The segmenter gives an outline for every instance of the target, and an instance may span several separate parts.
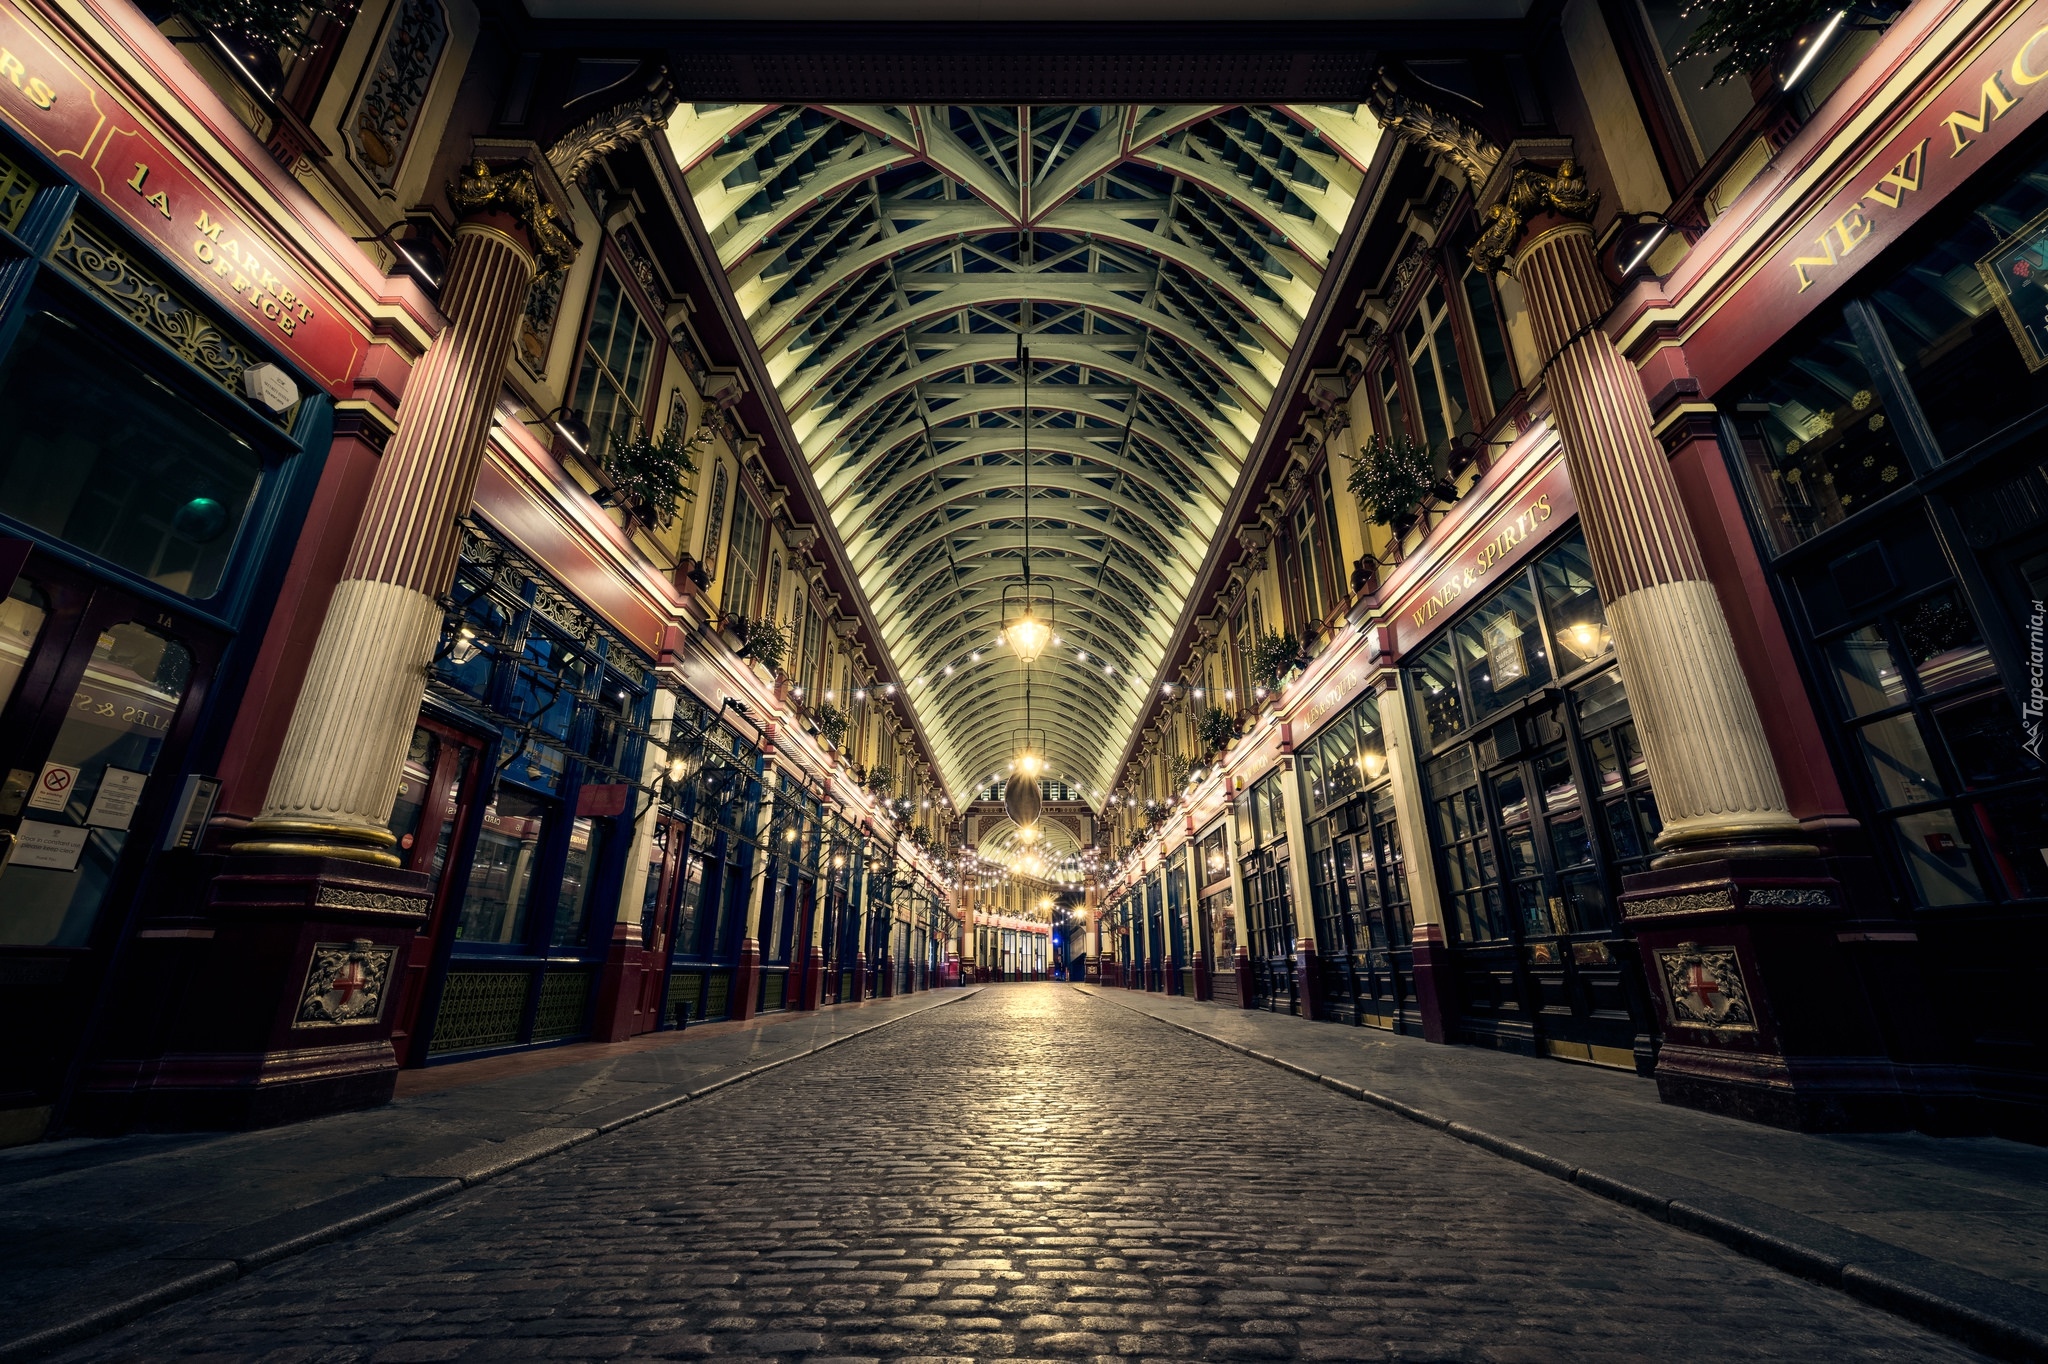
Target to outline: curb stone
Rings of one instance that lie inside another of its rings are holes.
[[[1761,1263],[1855,1297],[1862,1302],[1947,1335],[1971,1347],[2007,1360],[2048,1361],[2048,1335],[1931,1291],[1843,1261],[1746,1223],[1628,1184],[1478,1128],[1422,1110],[1394,1098],[1122,1003],[1101,987],[1075,986],[1077,992],[1308,1080],[1418,1124],[1433,1129],[1670,1225],[1705,1237]]]
[[[304,1252],[359,1233],[540,1160],[813,1055],[938,1008],[973,997],[987,986],[976,986],[916,1009],[864,1027],[779,1059],[763,1063],[688,1092],[665,1099],[591,1129],[553,1129],[564,1135],[485,1165],[278,1242],[209,1264],[206,1268],[130,1298],[101,1307],[31,1334],[0,1342],[0,1364],[32,1359],[123,1326],[166,1306],[226,1284],[249,1273]]]

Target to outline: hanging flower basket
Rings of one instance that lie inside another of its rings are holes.
[[[1416,512],[1429,493],[1436,476],[1432,458],[1427,447],[1404,436],[1392,440],[1375,432],[1361,450],[1347,479],[1347,486],[1374,521],[1401,529],[1404,517],[1411,526]]]

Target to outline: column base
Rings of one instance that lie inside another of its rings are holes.
[[[852,1000],[859,1001],[867,999],[868,969],[864,954],[856,954],[852,972]]]
[[[814,1011],[821,1007],[825,972],[824,954],[821,948],[812,947],[806,961],[802,983],[793,1007],[801,1011]]]
[[[1446,938],[1442,926],[1435,924],[1419,924],[1413,929],[1411,974],[1415,990],[1417,1019],[1425,1041],[1442,1044],[1449,1039],[1448,1019],[1453,975]]]
[[[1192,958],[1194,997],[1197,1001],[1213,1001],[1213,989],[1208,962],[1204,954],[1197,951]]]
[[[876,996],[880,998],[891,998],[895,996],[897,983],[895,965],[891,957],[885,954],[880,960]]]
[[[592,1041],[614,1042],[654,1030],[658,1025],[658,1000],[650,1007],[647,999],[650,968],[656,957],[629,939],[613,939],[601,976],[597,1001],[592,1020]]]
[[[1294,965],[1301,1017],[1308,1020],[1319,1020],[1325,1017],[1319,971],[1318,957],[1315,940],[1311,938],[1299,938],[1295,942]]]
[[[1239,1007],[1244,1010],[1250,1010],[1256,1007],[1254,996],[1253,970],[1248,947],[1239,945],[1236,949],[1233,969],[1238,987]]]
[[[144,921],[122,967],[124,980],[135,984],[128,1006],[109,1021],[109,1042],[84,1072],[67,1121],[84,1131],[234,1129],[271,1125],[388,1102],[399,1066],[391,1038],[405,956],[430,909],[430,883],[426,875],[337,858],[226,857],[198,896]]]
[[[732,977],[729,1016],[733,1021],[747,1021],[758,1013],[761,969],[761,955],[758,940],[746,937],[742,942]]]
[[[1885,904],[1859,860],[1743,858],[1660,868],[1624,878],[1623,922],[1639,946],[1649,992],[1664,1038],[1653,1072],[1663,1101],[1800,1131],[1901,1130],[1915,1125],[1911,1084],[1890,1055],[1865,982],[1842,944],[1869,937],[1871,922],[1856,922],[1854,900]]]

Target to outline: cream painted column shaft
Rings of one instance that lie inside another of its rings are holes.
[[[775,801],[775,769],[771,763],[762,776],[763,792],[755,827],[760,831],[760,842],[756,850],[756,863],[751,873],[745,920],[744,939],[758,945],[760,941],[760,926],[767,880],[771,866],[775,860],[773,844],[773,816]]]
[[[1281,759],[1283,778],[1279,784],[1283,797],[1284,819],[1289,848],[1288,873],[1297,944],[1315,947],[1315,925],[1309,865],[1309,851],[1306,833],[1304,795],[1301,789],[1302,766],[1295,755]]]
[[[623,879],[619,905],[621,920],[644,902],[656,828],[659,818],[659,800],[650,799],[647,807],[635,822],[631,850]],[[646,748],[641,782],[659,791],[667,756],[656,744],[648,742]],[[652,700],[651,723],[659,724],[673,719],[676,695],[665,688],[657,688]],[[657,922],[658,934],[667,932],[667,923]],[[666,947],[665,938],[659,945]]]
[[[1414,737],[1412,693],[1406,674],[1396,670],[1385,675],[1385,682],[1379,693],[1378,712],[1401,846],[1413,925],[1443,926],[1445,915],[1434,859],[1430,812],[1424,796],[1419,767],[1421,752]]]
[[[1592,231],[1582,222],[1564,222],[1539,230],[1517,254],[1513,267],[1527,297],[1540,354],[1550,358],[1549,387],[1598,587],[1605,602],[1617,656],[1665,827],[1657,841],[1666,863],[1748,852],[1814,852],[1790,814],[1762,726],[1664,451],[1653,433],[1641,379],[1597,323],[1611,305],[1611,290],[1596,261]]]
[[[380,459],[341,580],[334,590],[262,810],[237,845],[240,852],[337,856],[395,866],[399,862],[388,823],[441,625],[439,597],[451,584],[460,543],[459,520],[470,506],[515,329],[535,267],[532,249],[501,226],[498,215],[461,225],[441,302],[451,321],[410,374],[392,440]]]
[[[1231,908],[1235,929],[1235,941],[1239,948],[1249,948],[1250,941],[1238,830],[1237,802],[1245,797],[1241,790],[1234,793],[1225,817],[1226,847],[1232,904]]]

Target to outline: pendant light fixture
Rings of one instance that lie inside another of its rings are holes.
[[[1014,583],[1003,590],[1004,634],[1025,670],[1026,725],[1013,736],[1013,757],[1004,797],[1005,810],[1026,842],[1036,837],[1036,824],[1043,809],[1039,781],[1045,769],[1042,738],[1032,726],[1031,668],[1051,638],[1052,605],[1049,593],[1043,619],[1037,615],[1031,577],[1030,431],[1033,416],[1030,401],[1030,359],[1023,332],[1025,320],[1021,315],[1016,353],[1022,392],[1024,524],[1023,579],[1021,593]]]
[[[1030,396],[1031,369],[1029,352],[1020,329],[1016,352],[1022,392],[1024,539],[1022,585],[1009,584],[1003,592],[1003,634],[1018,659],[1028,667],[1040,657],[1052,638],[1055,597],[1049,588],[1042,606],[1034,592],[1032,579],[1030,475],[1031,457],[1029,440],[1033,417]]]

